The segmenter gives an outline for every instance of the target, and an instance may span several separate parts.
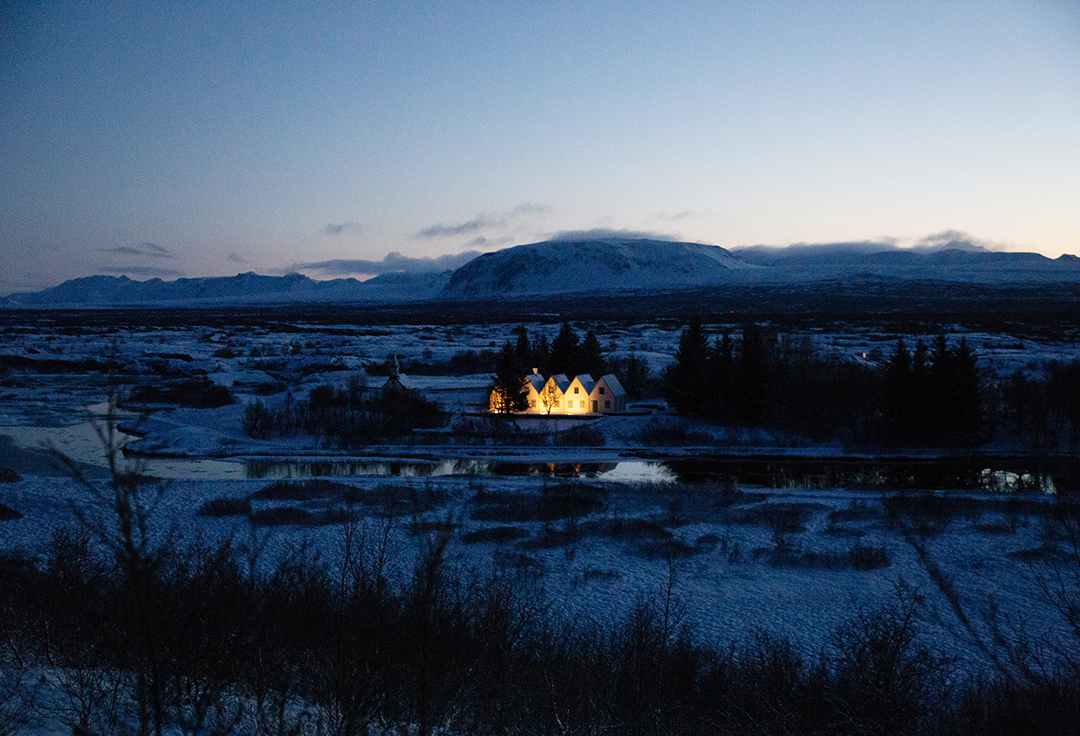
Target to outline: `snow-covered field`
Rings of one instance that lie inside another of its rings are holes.
[[[464,351],[498,350],[514,325],[370,327],[298,325],[291,332],[203,327],[120,330],[90,327],[42,332],[9,326],[0,353],[40,361],[70,361],[55,374],[12,368],[0,380],[0,465],[21,473],[21,480],[0,484],[0,502],[24,515],[0,524],[0,545],[39,551],[57,527],[76,522],[71,506],[88,502],[85,490],[50,465],[48,444],[83,464],[94,483],[105,483],[100,429],[109,392],[126,395],[132,386],[204,378],[229,388],[236,403],[216,409],[161,407],[149,412],[120,412],[120,426],[140,433],[131,446],[157,455],[142,461],[141,470],[164,480],[158,522],[181,532],[181,538],[256,538],[266,544],[268,560],[306,543],[331,560],[341,540],[341,523],[324,523],[345,507],[341,488],[305,501],[253,500],[253,510],[293,507],[302,523],[258,525],[245,516],[214,518],[195,514],[210,499],[251,497],[282,474],[325,476],[384,502],[361,505],[364,525],[392,524],[401,575],[410,569],[421,540],[432,533],[450,533],[450,562],[464,570],[511,566],[539,577],[551,601],[570,615],[608,620],[626,613],[640,597],[656,595],[673,579],[698,638],[715,644],[744,638],[755,627],[793,637],[811,653],[858,606],[873,607],[890,601],[900,586],[912,585],[924,596],[927,630],[941,651],[972,662],[981,660],[950,599],[928,571],[927,558],[943,570],[981,637],[988,633],[981,612],[995,610],[1001,623],[1024,621],[1027,631],[1061,642],[1065,624],[1037,590],[1040,551],[1060,545],[1044,493],[1010,507],[1002,494],[968,493],[946,518],[931,518],[911,535],[888,509],[889,490],[881,488],[765,488],[709,482],[679,484],[664,466],[643,461],[639,433],[649,421],[671,419],[653,404],[634,415],[588,420],[604,437],[603,447],[535,447],[419,445],[373,447],[347,456],[309,436],[252,441],[240,429],[243,406],[257,398],[273,403],[303,397],[318,384],[346,385],[353,378],[375,388],[385,379],[365,374],[364,365],[388,359],[446,361]],[[980,355],[983,369],[1002,376],[1022,369],[1036,374],[1047,361],[1077,358],[1076,334],[1041,340],[1004,334],[961,332]],[[679,326],[642,324],[595,327],[610,358],[638,354],[659,372],[674,358]],[[407,376],[404,381],[442,404],[458,418],[484,408],[490,375]],[[897,336],[874,327],[804,333],[821,349],[873,364],[887,357]],[[755,451],[790,449],[790,439],[697,426],[711,441]],[[502,474],[491,469],[493,459],[529,465],[603,463],[602,472],[567,478],[546,473]],[[543,511],[546,497],[584,493],[588,508],[570,513]],[[521,429],[552,430],[582,421],[531,419]],[[559,326],[530,324],[529,333],[554,337]],[[109,371],[77,366],[80,361],[109,362]],[[842,448],[803,448],[819,454],[842,454]],[[322,466],[272,463],[316,459]],[[406,461],[419,459],[428,463],[418,471]],[[693,448],[663,452],[694,455]]]

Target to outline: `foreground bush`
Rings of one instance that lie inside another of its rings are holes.
[[[684,624],[682,604],[667,589],[638,604],[628,617],[605,626],[552,616],[531,565],[505,566],[504,571],[476,578],[455,574],[444,561],[447,535],[436,533],[422,543],[411,578],[396,586],[389,582],[386,526],[345,522],[335,565],[299,552],[262,571],[228,543],[219,546],[106,548],[75,532],[62,533],[39,562],[11,555],[0,556],[0,630],[10,645],[4,655],[5,682],[21,707],[45,708],[71,727],[102,732],[132,729],[136,732],[292,733],[315,718],[329,733],[354,734],[380,724],[414,728],[417,732],[498,733],[734,734],[751,733],[1024,733],[1026,724],[1037,724],[1040,732],[1073,733],[1080,690],[1075,670],[1026,680],[995,674],[965,680],[924,643],[918,625],[916,596],[906,591],[892,605],[855,612],[820,654],[807,656],[796,642],[759,632],[744,642],[718,647],[699,644]],[[40,667],[52,668],[58,679],[46,688],[28,675]]]
[[[91,502],[75,508],[83,527],[59,532],[39,559],[0,553],[0,725],[6,734],[57,721],[78,733],[357,734],[376,732],[559,734],[906,734],[1075,733],[1080,709],[1080,634],[1046,649],[1004,645],[987,671],[961,674],[932,650],[919,627],[917,592],[899,585],[895,601],[875,609],[855,610],[820,653],[806,653],[798,642],[759,631],[741,643],[698,642],[685,622],[685,608],[670,583],[623,618],[602,624],[558,616],[541,589],[542,565],[519,552],[489,575],[456,572],[446,560],[453,523],[433,526],[407,560],[397,557],[392,519],[360,520],[349,512],[333,518],[290,506],[251,513],[253,525],[336,523],[339,544],[319,557],[303,545],[274,561],[260,559],[259,533],[246,545],[194,543],[184,548],[151,517],[162,489],[138,474],[116,472],[108,485],[83,480]],[[503,494],[477,494],[476,503],[506,517],[568,519],[604,503],[598,488],[553,485],[524,505],[511,505]],[[1080,631],[1080,552],[1041,581],[1073,631]],[[274,494],[320,497],[339,488],[283,483],[266,487]],[[1062,506],[1062,531],[1080,550],[1080,518]],[[612,521],[595,533],[639,539],[645,529]],[[792,527],[791,506],[765,509],[781,531]],[[387,485],[374,495],[396,502],[400,490]],[[391,575],[392,569],[411,560],[411,575]],[[419,508],[440,499],[416,499]],[[901,514],[904,530],[915,526]]]

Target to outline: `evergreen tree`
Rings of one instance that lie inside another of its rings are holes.
[[[730,421],[736,417],[737,411],[735,404],[735,398],[737,393],[736,382],[734,342],[731,337],[730,331],[725,330],[722,336],[715,343],[713,354],[714,369],[712,372],[716,379],[715,402],[715,414],[718,419]]]
[[[580,362],[578,338],[569,322],[563,324],[558,336],[551,343],[550,369],[553,375],[564,374],[571,377],[575,375]]]
[[[526,409],[527,397],[521,390],[523,385],[524,375],[518,364],[514,344],[507,340],[500,351],[497,364],[494,382],[491,393],[490,404],[491,410],[497,413],[509,413]]]
[[[929,352],[925,342],[921,339],[916,342],[911,361],[911,408],[912,424],[911,433],[913,438],[923,437],[920,441],[926,442],[927,433],[934,424],[933,416],[935,409],[933,402],[930,374],[930,361]]]
[[[883,409],[886,439],[905,444],[913,440],[913,423],[914,417],[912,401],[913,377],[912,360],[902,337],[898,338],[893,354],[886,366]]]
[[[681,335],[675,363],[670,366],[665,377],[665,397],[678,414],[693,416],[702,416],[706,409],[701,398],[702,392],[706,390],[708,381],[708,341],[699,318],[695,317]]]
[[[540,366],[535,365],[532,346],[529,339],[528,331],[524,325],[520,325],[513,331],[517,338],[515,346],[515,359],[522,375],[525,375],[530,372],[532,368]]]
[[[578,367],[574,370],[579,373],[587,373],[597,379],[604,375],[607,371],[600,343],[594,331],[590,329],[581,344],[579,351],[580,355]]]
[[[542,334],[537,336],[531,345],[531,353],[533,365],[528,368],[536,367],[542,375],[548,376],[552,374],[550,360],[551,349],[546,336]]]
[[[983,438],[984,426],[981,401],[981,389],[976,357],[963,337],[952,355],[952,375],[954,384],[951,390],[954,398],[952,409],[954,413],[953,429],[955,442],[962,445],[976,444]]]
[[[953,432],[955,394],[952,392],[955,387],[953,357],[948,347],[947,337],[942,333],[935,338],[931,351],[927,398],[930,403],[924,435],[925,441],[929,444],[942,444]]]
[[[739,390],[738,400],[741,407],[740,418],[749,423],[756,423],[765,419],[768,412],[768,403],[769,381],[768,372],[769,353],[764,334],[759,326],[749,322],[743,327],[739,372]]]
[[[626,358],[618,361],[615,370],[618,378],[626,393],[628,398],[638,399],[644,396],[649,377],[649,369],[647,363],[634,353],[632,351]]]

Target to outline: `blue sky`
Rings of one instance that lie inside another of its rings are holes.
[[[0,2],[0,293],[46,286],[91,273],[125,273],[135,278],[273,273],[299,269],[316,278],[376,270],[390,252],[390,264],[453,265],[455,254],[532,242],[566,231],[604,229],[651,233],[726,246],[882,239],[904,245],[952,229],[990,246],[1048,254],[1080,253],[1080,3],[1070,0],[915,2],[325,2]]]

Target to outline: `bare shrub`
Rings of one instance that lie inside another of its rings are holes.
[[[242,428],[248,436],[257,439],[267,439],[275,432],[275,420],[274,413],[262,400],[257,400],[246,405],[243,411],[242,420]]]
[[[949,692],[949,662],[935,655],[919,641],[917,622],[918,597],[909,589],[900,587],[897,604],[876,610],[857,609],[853,618],[834,632],[830,642],[834,654],[829,696],[833,704],[838,728],[847,733],[919,734],[928,732],[932,723],[931,715],[944,704]]]

